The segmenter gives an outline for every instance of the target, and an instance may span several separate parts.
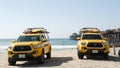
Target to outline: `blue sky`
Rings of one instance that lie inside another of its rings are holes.
[[[49,30],[50,32],[50,38],[69,38],[69,34],[70,36],[73,32],[77,32],[78,33],[81,28],[86,27],[96,27],[102,30],[109,29],[119,28],[120,24],[120,0],[0,0],[0,38],[17,38],[26,28],[33,27],[43,27]]]

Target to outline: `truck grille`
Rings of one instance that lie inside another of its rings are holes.
[[[104,46],[100,43],[88,43],[88,45],[86,46],[91,47],[102,47]]]
[[[29,46],[15,46],[14,49],[14,51],[30,51],[31,49],[31,47]]]

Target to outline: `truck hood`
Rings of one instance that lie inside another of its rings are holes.
[[[42,42],[15,42],[17,43],[13,43],[9,46],[18,46],[23,45],[23,46],[27,45],[31,45],[29,46],[40,44]]]

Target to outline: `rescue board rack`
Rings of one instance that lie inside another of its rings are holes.
[[[86,27],[87,28],[83,28],[79,31],[82,33],[99,33],[100,31],[98,28]]]
[[[49,33],[45,28],[39,27],[37,28],[28,28],[22,33],[27,34],[41,33]]]

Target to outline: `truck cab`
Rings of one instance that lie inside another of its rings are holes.
[[[15,65],[17,61],[32,61],[30,60],[38,61],[38,63],[42,63],[40,64],[44,63],[45,59],[45,54],[49,60],[50,57],[51,59],[51,45],[49,41],[49,38],[48,33],[49,33],[46,29],[42,28],[28,28],[28,29],[24,31],[22,35],[20,35],[16,41],[15,39],[9,47],[8,50],[8,61],[9,65]]]
[[[81,36],[77,38],[78,40],[77,47],[77,51],[78,57],[79,59],[83,59],[85,55],[87,58],[88,58],[92,56],[103,56],[106,60],[108,58],[109,50],[109,46],[107,42],[107,39],[102,36],[102,34],[101,34],[99,29],[95,28],[83,28],[79,31],[81,31]]]

